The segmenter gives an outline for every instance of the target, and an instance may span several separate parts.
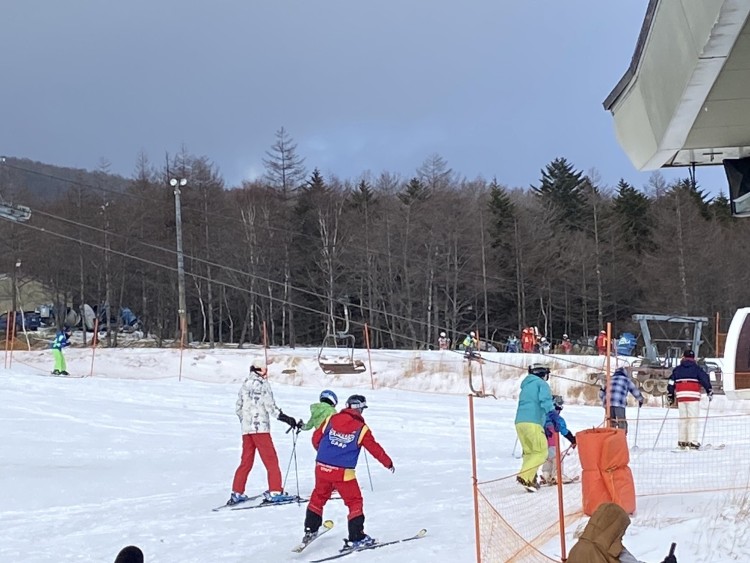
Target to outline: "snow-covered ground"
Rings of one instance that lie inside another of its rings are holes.
[[[11,367],[0,372],[0,559],[25,562],[112,561],[120,548],[130,543],[143,547],[147,562],[305,561],[335,553],[345,536],[346,510],[341,501],[330,501],[325,514],[337,527],[299,556],[289,551],[303,534],[304,504],[245,511],[210,511],[227,499],[240,451],[240,428],[234,412],[237,389],[251,361],[263,362],[264,350],[188,350],[182,357],[182,381],[179,350],[131,349],[97,350],[91,379],[40,377],[50,370],[50,352],[14,352]],[[426,539],[351,556],[361,561],[475,561],[467,383],[460,356],[453,354],[382,351],[372,352],[374,391],[370,374],[325,376],[315,362],[316,351],[270,350],[270,378],[280,408],[296,418],[307,418],[308,408],[323,387],[335,390],[342,402],[353,392],[366,394],[370,408],[364,413],[376,437],[394,459],[396,472],[392,475],[370,457],[361,456],[358,477],[364,493],[367,532],[379,539],[397,538],[428,528]],[[624,545],[646,562],[661,561],[675,540],[679,562],[750,561],[750,502],[744,491],[641,497]],[[524,366],[538,359],[527,356],[498,354],[484,369],[485,387],[500,398],[475,401],[480,481],[516,472],[521,462],[513,456],[515,397]],[[589,394],[581,386],[587,372],[601,366],[602,358],[575,357],[557,363],[558,372],[568,378],[552,380],[556,391],[570,396],[564,414],[573,432],[600,424],[602,407],[584,405]],[[272,429],[288,491],[307,495],[312,488],[314,456],[309,433],[300,434],[296,449],[296,468],[292,457],[293,439],[279,422]],[[697,459],[671,453],[639,452],[632,457],[637,487],[639,467],[667,482]],[[642,414],[640,444],[650,443],[664,411],[655,400]],[[66,350],[70,373],[90,373],[92,363],[91,350]],[[266,489],[265,470],[258,459],[248,481],[248,493]],[[711,412],[747,411],[742,404],[729,404],[720,396]],[[735,459],[730,444],[720,453],[747,473],[747,458]],[[660,466],[668,457],[684,461],[660,474]],[[697,464],[697,479],[708,479],[706,461]],[[711,431],[720,436],[724,422],[712,420]],[[559,543],[549,543],[548,554],[559,555]],[[574,543],[572,524],[568,534],[568,548]],[[706,460],[713,452],[697,452]],[[552,495],[549,511],[557,511]]]

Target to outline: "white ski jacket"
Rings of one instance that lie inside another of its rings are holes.
[[[281,411],[275,403],[271,388],[267,379],[255,373],[250,373],[240,388],[236,405],[236,413],[240,420],[243,434],[270,433],[270,416],[277,418]]]

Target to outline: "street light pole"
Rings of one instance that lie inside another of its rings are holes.
[[[187,322],[186,315],[186,303],[185,286],[184,263],[182,233],[181,204],[180,196],[181,194],[180,188],[187,185],[187,181],[185,178],[178,180],[174,178],[170,180],[170,185],[174,188],[175,204],[176,232],[177,256],[178,282],[178,312],[180,323],[181,345],[184,345]]]

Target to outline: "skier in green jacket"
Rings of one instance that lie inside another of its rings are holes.
[[[336,413],[337,397],[333,391],[329,390],[323,390],[320,395],[319,402],[310,405],[311,418],[305,424],[300,427],[301,430],[313,430],[318,428],[327,418]]]

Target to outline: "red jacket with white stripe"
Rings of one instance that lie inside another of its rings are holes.
[[[682,402],[699,401],[701,396],[701,387],[703,387],[708,395],[712,395],[713,391],[708,374],[693,360],[688,358],[683,358],[679,366],[675,367],[670,377],[667,390],[669,395],[676,398],[678,403]]]

